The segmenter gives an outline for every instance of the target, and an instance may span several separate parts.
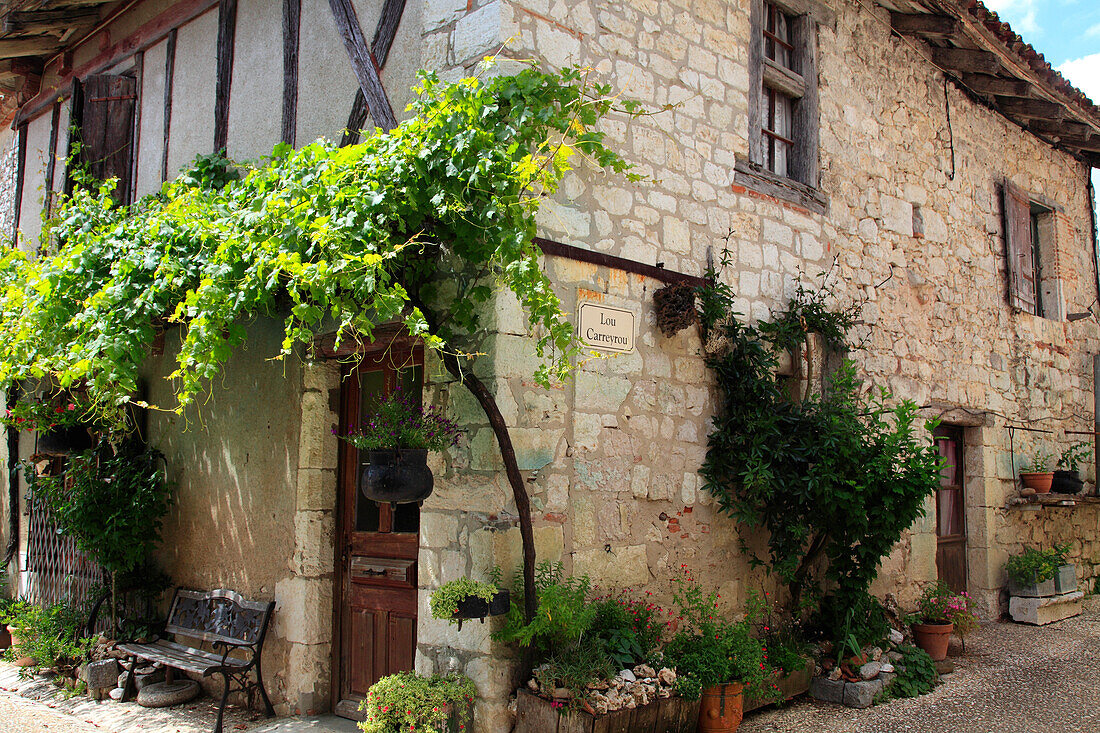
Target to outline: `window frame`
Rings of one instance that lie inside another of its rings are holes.
[[[734,183],[795,203],[821,214],[827,210],[827,201],[818,189],[820,177],[818,89],[817,76],[817,27],[820,23],[834,24],[836,15],[815,0],[753,0],[750,11],[749,80],[749,157],[736,156]],[[789,135],[785,136],[778,130],[768,128],[776,97],[790,99]],[[777,40],[789,45],[789,64],[769,57],[768,46],[774,47]],[[787,40],[771,32],[769,20],[780,12],[787,21]],[[776,142],[789,144],[789,156],[784,166],[777,166],[772,151],[776,149]]]
[[[1007,302],[1013,310],[1053,321],[1063,321],[1065,310],[1062,296],[1057,237],[1056,214],[1063,209],[1056,204],[1005,179],[1002,183],[1001,188],[1007,293]]]

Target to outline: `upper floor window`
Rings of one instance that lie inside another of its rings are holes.
[[[823,17],[832,17],[828,10],[811,0],[800,0],[797,8],[791,7],[791,0],[753,0],[751,16],[749,123],[749,160],[739,160],[735,180],[747,186],[820,210],[824,210],[824,199],[817,191],[819,175],[816,41],[817,23]]]
[[[1009,304],[1016,309],[1053,320],[1060,320],[1063,316],[1061,282],[1058,276],[1057,249],[1055,245],[1055,219],[1053,206],[1006,180],[1003,189],[1003,205]]]

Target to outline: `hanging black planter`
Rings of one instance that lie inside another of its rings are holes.
[[[63,456],[88,450],[95,446],[95,440],[86,427],[78,425],[71,427],[56,429],[38,434],[36,450],[38,454],[53,456]]]
[[[1051,489],[1052,492],[1065,494],[1075,494],[1080,493],[1083,488],[1083,482],[1076,471],[1056,470],[1053,473],[1053,479]]]
[[[491,601],[487,602],[482,598],[472,595],[468,596],[457,603],[457,608],[454,615],[455,619],[481,619],[487,617],[505,615],[509,609],[509,590],[501,590],[496,593]]]
[[[432,493],[434,482],[433,474],[426,464],[428,449],[390,449],[390,450],[367,451],[369,465],[364,466],[360,475],[359,487],[364,497],[373,501],[397,504],[421,502]]]

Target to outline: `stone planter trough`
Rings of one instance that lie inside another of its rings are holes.
[[[572,710],[567,707],[553,707],[550,701],[524,690],[519,690],[517,694],[517,717],[514,733],[616,733],[620,731],[634,733],[694,733],[699,719],[700,701],[674,697],[664,698],[640,707],[615,711],[604,715],[594,715],[582,710]]]

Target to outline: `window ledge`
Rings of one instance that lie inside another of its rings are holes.
[[[785,201],[819,214],[826,214],[828,210],[828,202],[823,193],[818,189],[788,178],[773,173],[738,156],[735,164],[734,183],[753,191]]]

